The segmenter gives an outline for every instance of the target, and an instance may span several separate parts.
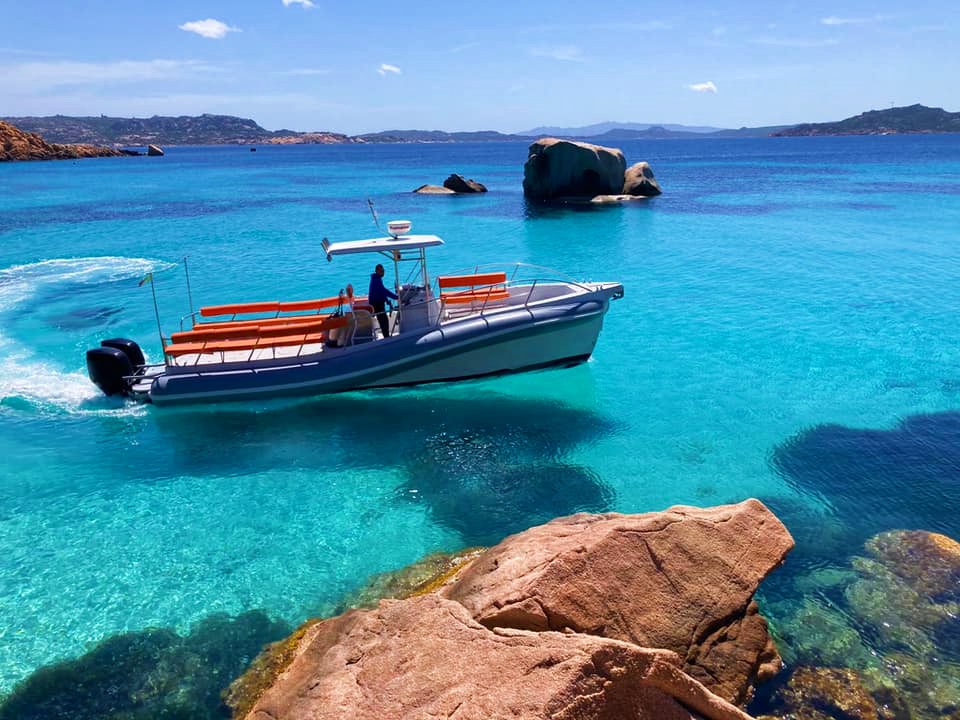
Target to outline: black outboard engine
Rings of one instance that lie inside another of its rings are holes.
[[[101,347],[88,350],[86,356],[87,368],[90,379],[107,395],[128,394],[132,383],[128,378],[143,371],[145,360],[140,347],[132,340],[119,338],[101,341]]]

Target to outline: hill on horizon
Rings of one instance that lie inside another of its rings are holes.
[[[960,133],[960,113],[951,113],[939,108],[933,108],[918,104],[913,105],[868,111],[837,122],[799,124],[773,134],[778,137],[832,135],[863,135],[915,133]]]
[[[643,123],[607,121],[584,126],[576,127],[544,126],[514,133],[520,136],[550,136],[557,135],[581,137],[589,137],[607,134],[614,130],[645,131],[654,128],[660,128],[671,131],[689,133],[711,133],[724,130],[724,128],[705,126],[689,126],[680,124],[660,123]]]

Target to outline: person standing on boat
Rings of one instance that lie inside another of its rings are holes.
[[[385,310],[385,306],[387,299],[397,300],[398,296],[385,287],[382,279],[385,273],[384,268],[382,264],[377,264],[374,273],[371,274],[368,296],[368,302],[373,308],[376,315],[384,338],[389,337],[389,320]]]

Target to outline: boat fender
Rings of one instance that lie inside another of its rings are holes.
[[[91,380],[108,396],[128,393],[130,385],[126,377],[134,375],[134,369],[127,354],[121,350],[111,347],[98,347],[87,351],[86,358],[88,373]]]
[[[114,338],[100,341],[101,347],[113,348],[122,351],[128,358],[134,369],[138,369],[145,365],[145,360],[144,355],[140,347],[135,341],[123,338]]]

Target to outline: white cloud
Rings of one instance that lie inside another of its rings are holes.
[[[389,72],[389,74],[401,74],[401,69],[397,66],[385,63],[382,63],[376,71],[382,76],[386,76]]]
[[[310,0],[282,0],[284,6],[288,7],[295,4],[298,4],[305,8],[310,8],[314,7],[314,3]]]
[[[568,62],[583,62],[584,59],[580,48],[572,45],[564,45],[562,46],[536,47],[529,49],[529,54],[534,57],[539,57]]]
[[[4,89],[10,92],[41,92],[55,88],[93,84],[119,83],[171,79],[219,71],[218,67],[192,60],[176,60],[156,59],[148,61],[120,61],[108,63],[93,63],[70,61],[40,62],[27,62],[0,66],[0,75],[6,78]]]
[[[239,28],[234,28],[216,19],[208,18],[209,19],[187,22],[178,26],[182,30],[195,33],[203,37],[211,39],[222,39],[228,32],[239,32]]]
[[[290,70],[277,71],[276,74],[294,76],[323,76],[331,74],[331,69],[321,68],[295,68]]]
[[[696,92],[709,92],[715,94],[717,93],[717,86],[711,81],[706,81],[706,82],[690,84],[686,86],[686,88]]]
[[[839,41],[834,38],[815,39],[774,37],[770,36],[764,36],[751,41],[756,44],[768,46],[794,48],[809,48],[826,47],[838,45]]]
[[[821,24],[829,26],[868,24],[879,22],[889,19],[888,16],[878,15],[867,17],[843,17],[831,16],[820,19]]]

